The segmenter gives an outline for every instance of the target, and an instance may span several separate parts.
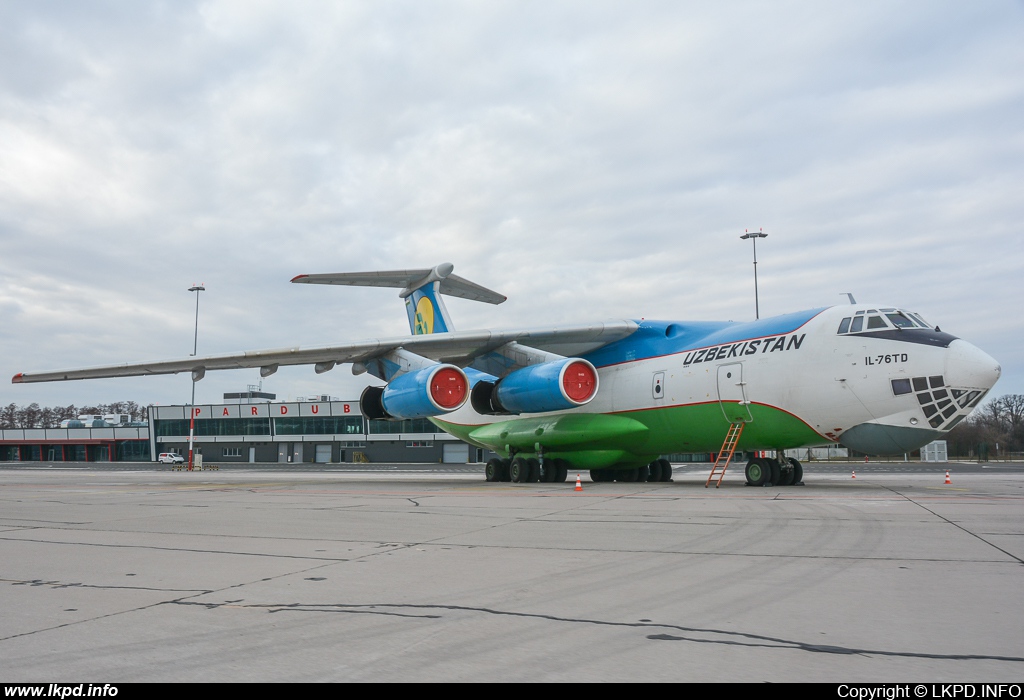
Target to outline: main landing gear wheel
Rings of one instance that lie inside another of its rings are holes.
[[[770,475],[769,484],[766,485],[775,486],[780,485],[781,473],[781,467],[778,460],[773,458],[770,458],[766,460],[768,462],[770,470]]]
[[[541,463],[540,477],[539,480],[545,483],[554,483],[557,479],[557,467],[554,460],[546,459]]]
[[[648,481],[655,482],[661,481],[662,466],[661,465],[660,460],[655,460],[648,465],[649,477]]]
[[[752,486],[764,486],[770,477],[771,469],[766,459],[758,458],[754,458],[747,463],[745,471],[747,485]]]
[[[637,481],[642,482],[655,481],[656,479],[651,478],[650,467],[645,465],[636,469],[637,475]]]
[[[569,463],[563,459],[553,459],[554,475],[554,483],[562,483],[566,482],[568,475]]]
[[[488,461],[485,467],[485,477],[487,482],[496,482],[501,481],[501,477],[503,469],[502,460],[497,458],[493,458]]]
[[[592,482],[599,483],[609,481],[611,481],[610,475],[608,470],[594,469],[590,469],[590,477]]]
[[[530,469],[528,477],[526,480],[529,483],[537,483],[540,479],[540,464],[538,460],[534,458],[528,458],[527,461]]]
[[[509,470],[511,481],[515,483],[524,483],[528,481],[530,476],[530,466],[527,459],[522,457],[515,457],[511,462]]]
[[[664,482],[672,482],[672,468],[671,463],[666,459],[662,458],[656,461],[661,465],[661,472],[659,481]]]

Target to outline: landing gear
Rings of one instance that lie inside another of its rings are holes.
[[[566,482],[568,474],[569,464],[566,460],[560,459],[552,460],[554,476],[553,481],[555,483],[562,483]]]
[[[770,479],[771,470],[767,460],[762,458],[753,458],[746,464],[745,474],[748,486],[764,486]]]
[[[780,473],[779,480],[774,484],[777,486],[790,486],[794,484],[795,471],[789,459],[785,458],[779,460],[780,468]]]
[[[672,480],[672,468],[668,460],[662,458],[651,462],[646,468],[649,474],[647,481],[652,482],[667,482]]]
[[[570,463],[563,459],[545,459],[542,464],[540,460],[530,457],[518,456],[510,460],[506,459],[494,458],[488,461],[485,466],[485,479],[489,482],[498,482],[531,483],[541,482],[548,483],[563,483],[567,481]]]
[[[534,458],[529,458],[527,461],[530,471],[527,479],[525,480],[529,483],[537,483],[540,479],[540,464],[538,460]]]
[[[522,457],[515,457],[511,462],[509,471],[512,483],[524,483],[529,481],[531,468],[527,459]]]
[[[649,481],[656,482],[661,480],[662,466],[660,460],[655,460],[648,465],[649,477]]]
[[[545,459],[540,467],[540,475],[539,482],[552,483],[555,481],[556,473],[556,469],[552,460]]]
[[[502,477],[504,472],[503,464],[503,460],[497,458],[493,458],[486,463],[485,470],[485,479],[489,482],[495,482],[502,481]]]
[[[782,457],[781,459],[767,458],[753,458],[747,464],[745,473],[748,486],[786,486],[802,484],[803,470],[802,465],[795,459]]]
[[[664,482],[669,482],[673,481],[672,476],[672,468],[671,463],[666,459],[662,458],[656,461],[661,465],[661,473],[659,481]]]
[[[787,458],[792,467],[793,474],[792,485],[802,485],[803,472],[803,468],[800,462],[794,458]]]

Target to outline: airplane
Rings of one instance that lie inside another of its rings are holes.
[[[257,368],[265,378],[282,366],[311,364],[318,375],[349,362],[354,374],[368,373],[385,383],[364,389],[359,404],[369,419],[427,418],[445,432],[497,454],[484,468],[487,481],[564,482],[569,471],[589,470],[592,481],[670,481],[673,469],[663,454],[709,452],[727,455],[723,471],[736,451],[751,454],[744,473],[750,486],[801,484],[803,465],[783,453],[788,449],[840,443],[866,455],[899,454],[914,450],[946,434],[975,408],[1000,377],[1001,365],[979,348],[926,322],[919,314],[893,306],[852,304],[812,309],[746,322],[623,320],[551,328],[456,331],[442,297],[446,295],[491,304],[502,304],[507,297],[454,274],[454,265],[447,262],[428,269],[298,275],[292,283],[399,288],[412,335],[317,347],[297,347],[90,368],[15,374],[13,384],[190,372],[195,383],[212,370]]]

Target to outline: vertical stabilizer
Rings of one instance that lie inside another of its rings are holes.
[[[412,335],[420,335],[453,331],[454,327],[440,293],[441,281],[451,274],[454,266],[450,263],[443,263],[430,270],[429,274],[419,280],[411,282],[401,294],[404,298]]]

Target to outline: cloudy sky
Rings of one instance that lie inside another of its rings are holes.
[[[747,319],[754,315],[751,250],[743,229],[762,227],[770,235],[758,248],[761,316],[844,302],[841,293],[911,309],[992,354],[1005,370],[993,394],[1024,393],[1024,40],[1022,2],[539,2],[244,2],[0,2],[0,361],[8,376],[25,371],[183,357],[192,352],[195,297],[187,287],[205,282],[199,313],[199,354],[338,342],[408,332],[397,291],[290,285],[295,274],[417,267],[452,261],[457,273],[510,296],[501,307],[449,301],[458,328],[549,325],[616,318]],[[188,376],[4,386],[0,403],[185,402],[190,394]],[[351,399],[365,383],[343,367],[318,377],[309,367],[283,369],[263,384],[282,398],[324,393]],[[213,373],[197,385],[197,402],[214,401],[259,380],[253,370]]]

